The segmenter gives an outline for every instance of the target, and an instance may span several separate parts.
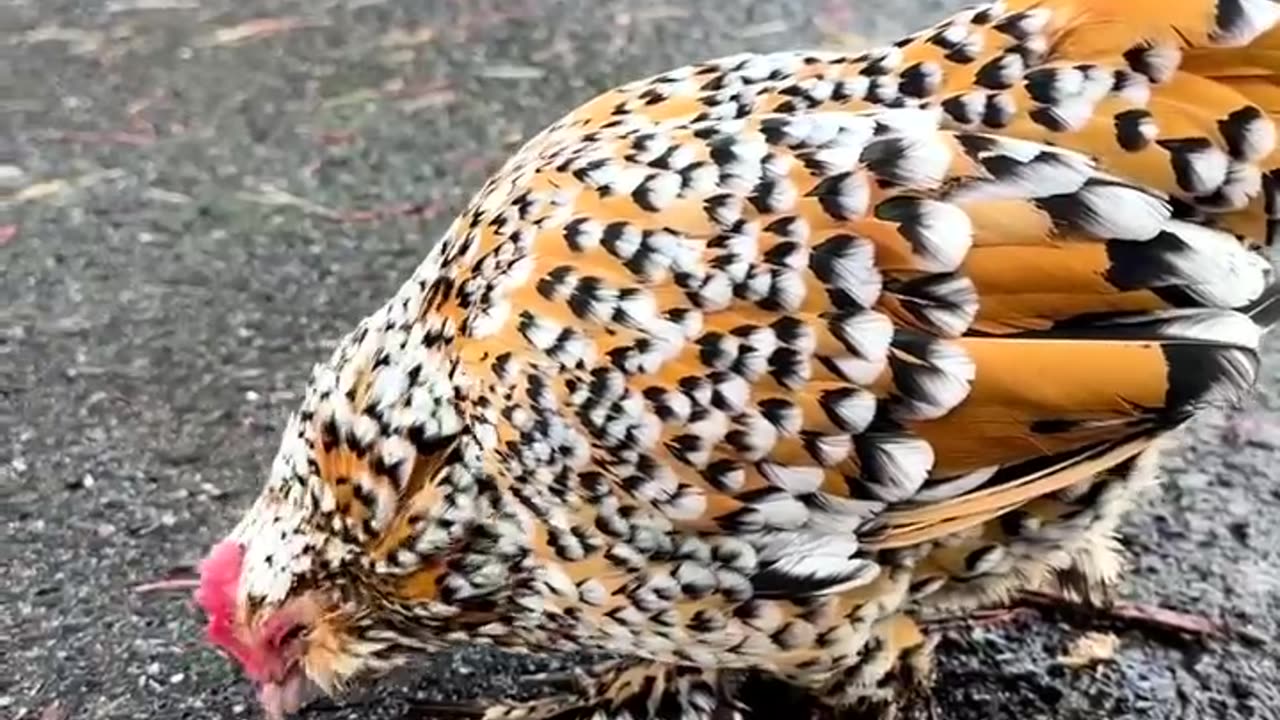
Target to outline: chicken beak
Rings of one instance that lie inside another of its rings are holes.
[[[299,666],[295,666],[281,682],[270,681],[260,684],[258,688],[259,701],[267,720],[282,720],[314,701],[320,693],[318,686],[309,680]]]

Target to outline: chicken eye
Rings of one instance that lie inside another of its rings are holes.
[[[296,624],[289,627],[290,628],[278,636],[277,647],[284,647],[288,645],[301,637],[306,628],[301,624]]]

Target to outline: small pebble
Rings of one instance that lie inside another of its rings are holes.
[[[175,685],[180,683],[185,680],[185,673],[175,673],[168,678],[169,683]]]
[[[18,166],[6,164],[0,164],[0,188],[10,190],[19,188],[23,183],[26,178],[26,174],[24,170]]]
[[[202,482],[200,484],[200,489],[204,494],[213,499],[217,499],[226,495],[226,490],[218,487],[208,482]]]

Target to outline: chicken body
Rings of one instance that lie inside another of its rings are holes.
[[[1152,480],[1158,442],[1205,407],[1242,397],[1256,380],[1259,336],[1275,315],[1271,267],[1253,248],[1270,244],[1276,215],[1274,67],[1280,7],[1268,0],[1182,0],[1122,4],[1099,0],[1018,1],[971,8],[885,49],[857,54],[802,52],[736,56],[681,68],[604,93],[533,138],[481,190],[394,298],[364,321],[315,372],[260,498],[228,539],[236,557],[227,578],[202,590],[218,636],[274,699],[302,675],[329,691],[437,648],[480,641],[528,651],[591,650],[621,654],[577,697],[492,709],[489,716],[707,717],[724,699],[716,673],[743,669],[781,678],[836,708],[883,696],[891,678],[925,674],[930,644],[915,620],[932,609],[973,607],[1056,579],[1090,592],[1110,584],[1119,571],[1111,532],[1136,492]]]

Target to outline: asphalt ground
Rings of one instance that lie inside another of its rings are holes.
[[[821,44],[873,42],[941,17],[954,1],[863,2],[816,0],[631,0],[322,0],[3,0],[0,4],[0,88],[0,163],[0,718],[247,718],[256,715],[249,692],[228,663],[201,643],[200,617],[181,597],[132,594],[130,587],[192,565],[255,496],[310,365],[400,284],[472,191],[522,140],[578,103],[613,84],[714,55]],[[1197,421],[1165,463],[1168,481],[1123,528],[1135,564],[1123,595],[1204,615],[1242,630],[1228,639],[1176,643],[1141,632],[1121,632],[1113,659],[1079,670],[1062,657],[1083,631],[1055,620],[1032,618],[947,639],[934,701],[942,720],[1141,718],[1280,718],[1277,616],[1280,603],[1280,362],[1273,362],[1257,399],[1243,408]],[[509,692],[537,662],[465,650],[308,714],[308,718],[421,718],[419,701]]]

